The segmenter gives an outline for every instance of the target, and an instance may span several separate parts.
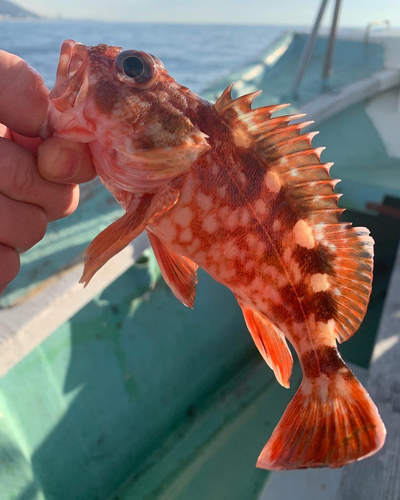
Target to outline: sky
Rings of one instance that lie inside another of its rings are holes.
[[[90,19],[114,21],[184,23],[251,24],[298,25],[309,26],[313,23],[321,0],[14,0],[17,4],[44,16],[51,17],[61,16],[65,18],[76,19]],[[369,21],[384,19],[389,19],[393,26],[400,26],[400,0],[342,0],[342,5],[340,19],[340,26],[350,26],[365,27]],[[325,25],[330,22],[334,0],[329,0],[328,4],[329,10],[325,13],[324,20]]]

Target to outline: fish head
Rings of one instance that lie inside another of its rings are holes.
[[[208,149],[207,136],[195,127],[189,117],[199,98],[174,80],[167,72],[162,62],[155,56],[146,52],[105,45],[88,46],[67,39],[62,45],[55,86],[50,93],[48,115],[42,131],[42,138],[56,136],[75,141],[89,143],[96,168],[101,178],[121,189],[136,192],[145,192],[156,188],[191,168],[198,156]]]

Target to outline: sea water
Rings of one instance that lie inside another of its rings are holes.
[[[0,49],[16,54],[24,59],[42,75],[46,84],[51,88],[54,84],[61,43],[66,39],[72,39],[88,45],[107,44],[121,46],[125,49],[135,49],[153,53],[162,60],[168,72],[180,83],[187,86],[194,92],[199,92],[214,80],[247,62],[254,57],[285,29],[275,26],[255,26],[152,24],[105,22],[91,21],[0,21]]]

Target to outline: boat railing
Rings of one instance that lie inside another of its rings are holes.
[[[296,96],[298,88],[309,66],[320,26],[326,7],[328,0],[322,0],[313,28],[307,43],[305,46],[301,55],[292,90],[293,94]],[[341,0],[336,0],[329,37],[322,74],[322,80],[325,86],[331,72],[337,35],[337,28],[341,4]],[[373,27],[385,25],[390,29],[390,21],[386,19],[369,22],[367,25],[364,37],[364,49],[367,50],[369,44],[370,34]]]
[[[330,74],[331,70],[334,52],[336,40],[337,27],[341,4],[341,0],[336,0],[329,39],[328,44],[325,60],[322,77],[324,83],[328,78]]]
[[[388,29],[389,29],[391,25],[389,20],[385,19],[386,20],[378,20],[370,22],[367,25],[364,37],[364,48],[367,49],[369,43],[370,33],[372,28],[376,26],[379,26],[386,25]]]
[[[313,28],[307,43],[304,48],[300,59],[298,68],[297,70],[293,87],[293,93],[295,94],[302,79],[305,74],[310,62],[311,58],[314,48],[317,37],[320,24],[327,4],[328,0],[322,0]]]
[[[314,48],[322,18],[325,11],[328,0],[322,0],[310,37],[304,48],[301,56],[292,91],[296,95],[297,90],[304,76],[309,65]],[[331,71],[332,64],[336,40],[337,26],[340,12],[341,0],[336,0],[328,44],[322,76],[323,81],[327,80]]]

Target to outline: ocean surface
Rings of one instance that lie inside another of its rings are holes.
[[[66,39],[73,39],[88,45],[96,45],[102,43],[121,46],[127,49],[143,50],[154,54],[162,60],[169,73],[180,83],[187,86],[194,92],[199,92],[214,80],[253,58],[283,31],[285,27],[269,26],[190,25],[183,25],[93,22],[89,21],[0,21],[0,49],[16,54],[24,59],[42,75],[47,86],[51,88],[54,84],[61,43]]]

